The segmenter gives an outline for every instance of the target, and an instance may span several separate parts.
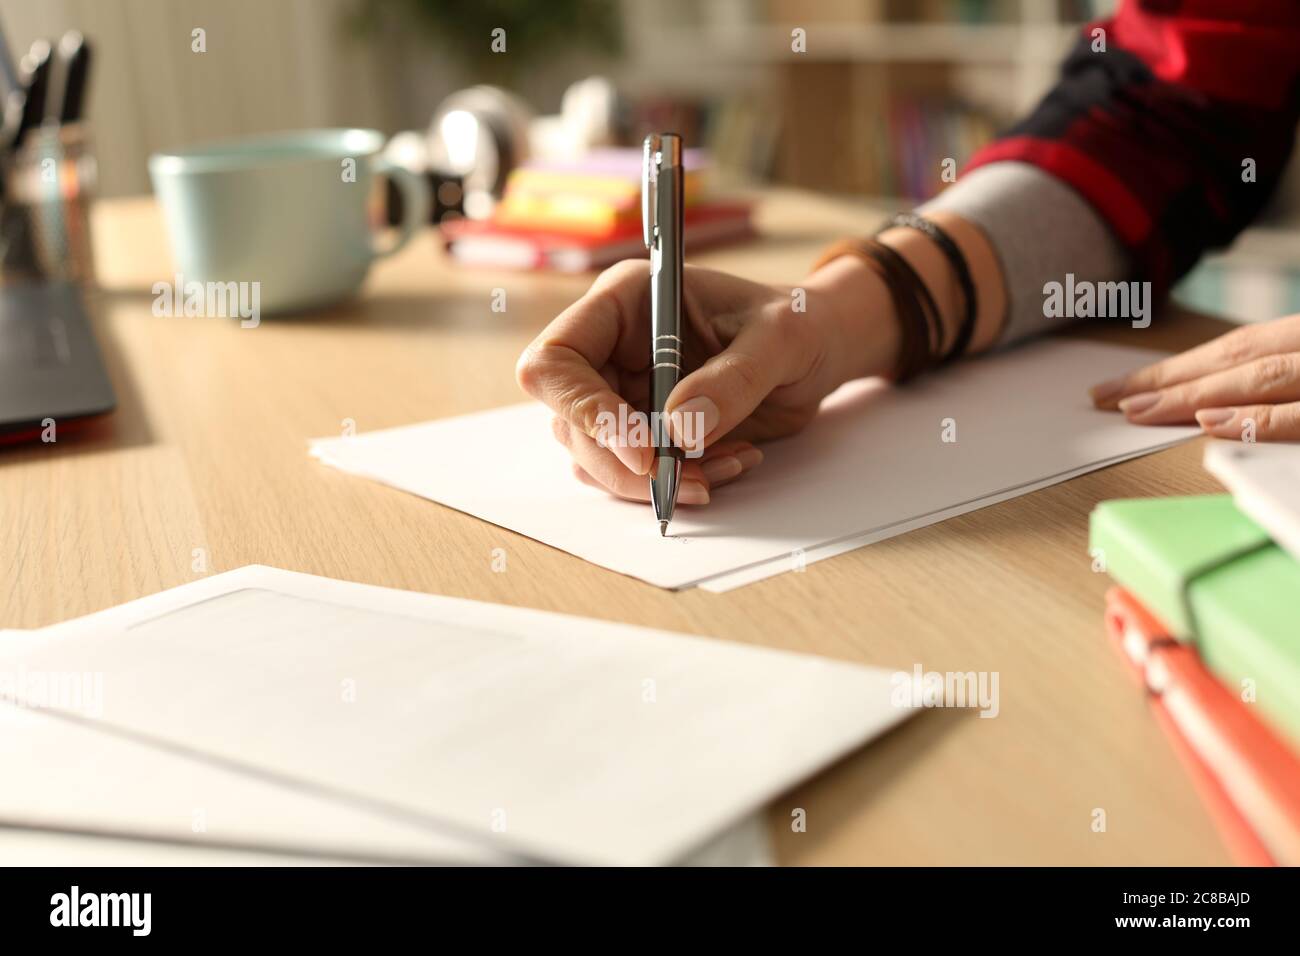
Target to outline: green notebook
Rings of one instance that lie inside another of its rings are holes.
[[[1269,534],[1238,510],[1229,495],[1113,500],[1098,505],[1091,515],[1091,550],[1102,558],[1110,575],[1144,604],[1175,638],[1195,644],[1204,663],[1238,694],[1247,678],[1254,682],[1257,704],[1274,725],[1300,744],[1300,563],[1270,541]]]

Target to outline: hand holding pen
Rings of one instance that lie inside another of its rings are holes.
[[[683,376],[667,397],[667,417],[692,423],[690,440],[702,439],[702,457],[683,457],[677,505],[707,505],[712,491],[759,465],[763,454],[752,443],[793,434],[813,419],[822,399],[842,383],[858,377],[885,374],[894,367],[898,334],[888,292],[875,274],[847,257],[828,264],[800,285],[805,310],[795,311],[793,290],[686,265],[682,272]],[[516,368],[521,388],[553,409],[553,434],[570,452],[576,477],[585,483],[631,501],[650,501],[648,476],[657,455],[648,436],[608,434],[603,423],[628,419],[627,411],[651,411],[651,298],[648,264],[642,259],[622,262],[600,274],[586,294],[552,321],[524,351]]]
[[[650,313],[647,264],[642,259],[624,261],[603,272],[584,296],[557,317],[523,353],[517,366],[517,378],[524,391],[548,405],[554,413],[553,434],[572,454],[574,475],[582,482],[631,501],[650,502],[649,474],[653,457],[648,428],[608,436],[602,424],[637,411],[648,419],[651,392],[649,355]],[[696,396],[715,410],[709,413],[697,405],[686,410],[689,416],[700,408],[705,449],[699,458],[683,457],[677,502],[681,506],[707,505],[712,491],[760,463],[763,456],[748,438],[726,434],[723,413],[732,418],[747,404],[735,376],[723,367],[696,380],[688,373],[668,402],[669,415]],[[725,331],[706,327],[708,320],[697,319],[694,310],[722,316],[730,323],[744,320],[733,309],[755,316],[781,292],[720,273],[685,268],[686,318],[692,344],[685,351],[684,372],[698,367],[702,359],[724,352]],[[710,387],[712,398],[684,390],[690,386]]]

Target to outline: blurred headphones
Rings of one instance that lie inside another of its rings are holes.
[[[427,134],[430,168],[461,180],[463,213],[470,218],[486,218],[502,194],[509,173],[529,156],[529,127],[534,114],[521,99],[501,89],[490,86],[476,86],[451,95],[442,102],[435,113]]]
[[[487,218],[504,190],[510,172],[530,158],[573,160],[594,147],[608,145],[613,141],[618,100],[613,85],[604,77],[591,77],[572,84],[563,95],[561,112],[554,116],[538,116],[522,99],[497,87],[479,85],[450,95],[438,106],[426,135],[430,170],[461,182],[463,214],[470,218]]]

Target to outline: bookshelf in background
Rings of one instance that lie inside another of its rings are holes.
[[[631,64],[628,72],[634,87],[638,76],[652,88],[667,76],[677,98],[709,100],[710,121],[702,127],[706,146],[719,139],[718,165],[724,169],[738,162],[741,174],[821,190],[900,199],[922,199],[940,189],[943,159],[953,159],[960,168],[972,152],[1035,102],[1052,84],[1062,57],[1084,21],[1105,14],[1114,4],[1087,0],[723,0],[702,4],[687,0],[662,0],[653,10],[635,3],[624,8],[640,42],[628,46],[657,51],[654,63]],[[800,53],[792,49],[792,29],[804,29],[807,47]]]
[[[999,121],[988,112],[951,94],[951,66],[943,63],[861,64],[825,63],[788,65],[783,72],[783,99],[780,109],[780,136],[774,163],[774,178],[782,182],[825,191],[916,200],[929,197],[941,189],[945,159],[956,167],[993,136]]]

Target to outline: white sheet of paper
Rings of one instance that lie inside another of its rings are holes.
[[[0,765],[6,769],[0,790],[0,863],[7,865],[280,865],[351,864],[512,865],[521,860],[485,844],[457,840],[416,825],[226,767],[220,763],[116,733],[97,721],[70,720],[57,713],[0,702]],[[755,814],[686,859],[689,865],[764,866],[773,862],[764,819]]]
[[[188,846],[130,838],[96,837],[68,833],[6,828],[0,825],[0,864],[9,867],[157,867],[190,866],[213,867],[356,865],[358,861],[284,855],[260,850],[231,850],[218,847]]]
[[[0,701],[0,766],[4,767],[4,785],[0,789],[0,834],[27,831],[55,833],[87,840],[114,837],[157,846],[170,857],[248,852],[284,856],[306,864],[318,859],[400,864],[503,865],[515,859],[482,843],[460,840],[260,776],[235,770],[202,755],[159,746],[112,730],[96,720],[72,720],[47,710]],[[58,680],[81,679],[83,672],[63,672]],[[72,846],[60,839],[53,846]]]
[[[103,675],[96,716],[72,699],[43,702],[96,728],[343,807],[531,861],[636,864],[688,862],[783,791],[911,714],[891,702],[891,672],[810,657],[555,614],[393,590],[250,566],[0,643],[0,675]],[[185,796],[165,793],[168,808]]]
[[[803,566],[841,554],[954,517],[1036,491],[1095,470],[1125,461],[1158,449],[1144,449],[1109,460],[1093,463],[1067,473],[1024,485],[993,495],[898,523],[857,536],[808,549],[801,558]],[[713,593],[722,593],[795,568],[795,555],[786,555],[779,559],[761,563],[730,573],[700,581],[700,587]],[[1172,441],[1166,448],[1178,443]]]
[[[828,399],[820,416],[800,435],[764,445],[765,462],[738,482],[718,489],[706,508],[679,507],[668,538],[661,539],[647,505],[617,500],[572,479],[567,452],[551,437],[548,409],[529,404],[354,436],[314,441],[311,452],[327,464],[426,497],[567,551],[592,562],[663,587],[681,588],[768,565],[764,575],[790,569],[792,552],[859,538],[872,541],[1044,486],[1124,458],[1157,450],[1201,432],[1196,427],[1154,428],[1127,424],[1119,415],[1093,410],[1085,392],[1089,385],[1154,360],[1150,351],[1072,340],[1048,340],[962,364],[898,390],[877,381],[851,383]],[[943,441],[946,419],[955,423],[956,442]]]
[[[264,866],[363,865],[368,861],[349,857],[332,858],[317,854],[306,856],[276,852],[272,849],[255,846],[237,849],[219,845],[182,845],[158,840],[9,828],[0,823],[0,864],[7,866],[79,867],[94,866]],[[685,861],[684,866],[771,866],[775,863],[761,813],[748,819]]]

